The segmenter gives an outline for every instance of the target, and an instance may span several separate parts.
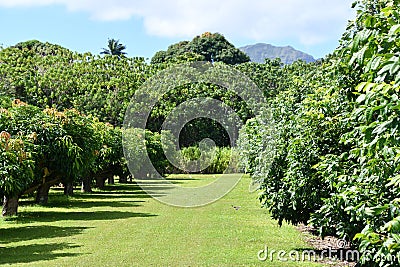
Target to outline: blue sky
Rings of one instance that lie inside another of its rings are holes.
[[[149,58],[157,51],[166,49],[170,44],[183,40],[189,40],[205,31],[220,32],[237,47],[262,42],[282,46],[289,45],[319,58],[333,51],[349,20],[354,18],[356,12],[350,8],[353,0],[199,0],[111,0],[107,1],[85,0],[0,0],[0,22],[2,26],[0,33],[0,45],[9,46],[21,41],[34,39],[59,44],[72,50],[82,52],[89,51],[97,55],[105,45],[108,38],[114,38],[126,45],[129,56],[143,56]]]

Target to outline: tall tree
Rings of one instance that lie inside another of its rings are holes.
[[[241,51],[228,41],[222,34],[206,32],[201,35],[196,37],[191,41],[183,41],[172,45],[168,47],[167,51],[160,51],[155,54],[150,63],[159,63],[173,61],[180,56],[187,55],[196,55],[201,60],[212,62],[216,62],[218,61],[233,65],[248,62],[251,60],[245,53]]]
[[[119,44],[119,40],[112,39],[108,39],[108,44],[107,48],[101,48],[104,50],[99,54],[115,55],[119,56],[124,55],[127,53],[122,51],[126,49],[126,46],[120,43]]]

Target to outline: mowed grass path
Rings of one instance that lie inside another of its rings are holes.
[[[76,192],[75,196],[67,198],[62,195],[62,191],[52,189],[49,204],[45,207],[34,205],[26,200],[22,202],[19,217],[6,220],[0,218],[0,264],[6,264],[36,266],[323,266],[312,262],[300,262],[258,261],[257,252],[266,246],[270,249],[289,251],[295,249],[309,248],[303,240],[303,236],[293,227],[288,225],[278,226],[276,222],[270,219],[266,210],[261,208],[257,198],[257,193],[248,193],[250,178],[244,177],[230,193],[213,204],[197,208],[181,208],[165,205],[148,196],[135,184],[107,186],[105,190],[87,194]],[[214,177],[210,175],[184,176],[186,175],[172,176],[172,181],[187,186],[195,186],[212,181]],[[231,206],[241,206],[238,211]]]

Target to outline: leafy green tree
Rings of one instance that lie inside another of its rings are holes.
[[[318,81],[325,79],[329,76],[321,70],[314,64],[308,64],[301,62],[297,62],[292,65],[285,66],[282,70],[278,69],[276,74],[283,73],[283,79],[274,81],[282,84],[273,84],[281,90],[273,92],[268,104],[272,114],[272,119],[265,114],[247,121],[246,126],[241,130],[240,151],[244,160],[243,164],[247,172],[251,174],[254,179],[260,183],[261,189],[260,199],[265,207],[269,209],[273,218],[278,220],[280,225],[284,220],[296,224],[302,222],[306,223],[312,213],[322,201],[320,198],[326,195],[325,184],[320,182],[312,167],[317,163],[327,140],[322,134],[331,130],[326,124],[327,130],[322,126],[318,118],[323,118],[319,107],[310,105],[306,108],[303,103],[319,85]],[[270,125],[261,122],[273,120],[277,133],[271,132]],[[271,138],[275,139],[271,148]],[[274,73],[269,75],[274,77]]]
[[[49,42],[44,43],[37,40],[30,40],[28,41],[22,42],[15,44],[17,45],[12,46],[12,48],[17,48],[17,49],[30,51],[36,54],[41,56],[52,55],[59,55],[64,53],[68,53],[69,50],[59,45],[48,43]]]
[[[235,93],[217,85],[202,83],[193,83],[180,86],[168,91],[153,109],[147,123],[147,128],[154,132],[159,132],[165,119],[170,116],[174,108],[188,100],[200,97],[209,98],[219,100],[231,108],[236,112],[243,123],[248,119],[252,117],[251,111],[243,100]],[[202,117],[190,121],[184,126],[179,136],[179,142],[182,147],[191,146],[196,146],[199,142],[205,138],[210,138],[219,146],[223,147],[232,145],[228,134],[221,123],[208,118]],[[173,116],[179,116],[183,114],[179,113]],[[212,110],[208,109],[209,113]]]
[[[85,191],[90,191],[90,185],[96,177],[104,184],[104,178],[109,178],[108,174],[122,176],[127,174],[126,162],[123,157],[121,129],[110,124],[101,122],[91,116],[85,116],[72,108],[61,112],[53,108],[41,109],[16,100],[12,102],[3,97],[0,102],[0,155],[4,164],[0,166],[0,195],[3,200],[4,212],[5,216],[16,214],[18,206],[18,199],[20,195],[37,192],[36,201],[41,204],[46,204],[48,199],[48,193],[51,186],[60,182],[64,184],[65,194],[72,194],[72,187],[81,181]],[[162,154],[158,154],[155,158],[159,159]]]
[[[261,64],[262,63],[249,62],[241,64],[236,65],[235,67],[244,74],[248,77],[263,91],[265,98],[272,99],[279,93],[287,87],[286,83],[290,81],[290,77],[287,77],[288,71],[285,71],[291,68],[301,70],[302,68],[307,69],[308,67],[307,65],[301,62],[295,62],[292,67],[288,66],[284,67],[280,59],[265,59],[265,63]]]
[[[31,153],[27,151],[26,147],[30,141],[19,138],[12,138],[8,132],[2,131],[0,134],[0,158],[2,163],[0,167],[0,194],[3,203],[2,216],[12,216],[17,215],[18,205],[18,199],[20,192],[30,185],[34,177],[34,166]]]
[[[142,179],[148,177],[152,177],[155,175],[154,171],[157,171],[161,175],[165,175],[169,173],[172,173],[173,167],[166,157],[163,147],[163,143],[167,152],[174,153],[175,149],[172,139],[173,141],[171,134],[167,131],[162,131],[161,133],[135,128],[130,128],[126,129],[123,129],[124,133],[124,140],[125,154],[129,160],[129,168],[136,179]],[[152,166],[149,165],[147,158],[151,160]]]
[[[222,62],[233,65],[248,62],[250,61],[249,57],[243,52],[236,48],[222,35],[218,33],[211,34],[213,33],[205,32],[201,36],[197,36],[191,41],[183,41],[168,47],[167,51],[160,51],[155,54],[151,61],[152,64],[159,63],[168,62],[182,55],[198,55],[198,59],[211,62]]]

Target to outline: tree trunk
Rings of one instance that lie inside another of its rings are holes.
[[[45,184],[40,185],[38,189],[36,199],[36,203],[41,204],[39,205],[44,205],[48,203],[48,196],[50,188],[51,185],[47,183],[43,183]]]
[[[96,175],[96,187],[100,189],[103,189],[105,185],[105,178],[101,175]]]
[[[120,174],[122,175],[119,175],[119,183],[128,183],[128,176],[124,174]]]
[[[17,215],[18,209],[18,196],[9,198],[9,197],[4,196],[2,210],[2,216],[13,216]]]
[[[64,186],[64,195],[68,196],[72,196],[74,192],[72,191],[74,190],[73,183],[67,182],[69,183],[65,183]]]
[[[92,192],[91,183],[91,176],[89,176],[84,178],[83,177],[82,183],[81,192],[87,193],[91,193]]]
[[[109,174],[108,179],[108,184],[114,184],[115,183],[114,179],[114,175],[113,174]]]

